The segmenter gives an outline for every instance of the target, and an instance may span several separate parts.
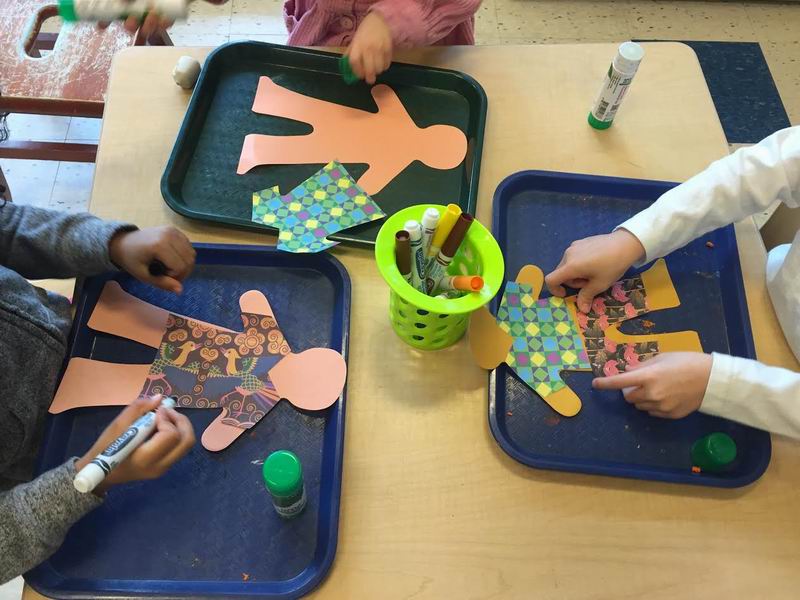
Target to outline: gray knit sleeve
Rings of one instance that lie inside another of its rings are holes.
[[[0,585],[25,572],[48,558],[61,544],[69,528],[87,513],[101,504],[103,500],[92,494],[82,494],[76,491],[72,483],[76,473],[73,459],[61,466],[45,473],[29,483],[19,485],[9,491],[0,494]]]
[[[111,239],[116,232],[135,230],[135,226],[117,222],[104,221],[87,213],[68,213],[52,211],[29,206],[6,203],[0,210],[0,264],[9,268],[30,279],[49,278],[65,278],[86,275],[93,275],[117,268],[110,262],[108,246]]]

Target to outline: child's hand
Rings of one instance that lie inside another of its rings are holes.
[[[183,288],[181,281],[187,278],[193,269],[196,253],[188,239],[182,232],[172,226],[162,226],[140,230],[118,233],[111,240],[109,246],[109,255],[112,262],[141,281],[171,292],[181,293]],[[161,261],[167,270],[166,275],[154,276],[149,273],[149,266],[155,260]]]
[[[151,398],[139,398],[121,412],[104,431],[89,451],[75,463],[78,472],[104,450],[141,416],[152,410],[158,409],[156,423],[156,429],[152,436],[132,452],[130,456],[115,468],[95,490],[96,494],[102,494],[111,486],[131,481],[155,479],[163,475],[171,466],[188,453],[195,441],[195,435],[191,424],[187,417],[164,407],[158,408],[163,398],[160,394]]]
[[[381,15],[371,11],[363,20],[356,32],[352,42],[346,52],[352,69],[356,76],[370,84],[374,84],[378,75],[387,69],[391,65],[393,43],[390,29]]]
[[[668,352],[655,356],[635,368],[614,376],[595,378],[592,385],[595,389],[606,390],[622,390],[626,401],[633,404],[636,408],[657,417],[679,419],[697,410],[701,405],[709,380],[713,360],[711,355],[694,352]]]
[[[140,29],[143,36],[148,38],[158,31],[168,29],[174,24],[173,20],[164,17],[156,12],[149,12],[142,23],[136,16],[131,16],[126,19],[124,23],[125,29],[131,33],[134,33]],[[209,3],[219,5],[226,3],[229,0],[205,0]],[[102,23],[98,25],[103,29],[107,27],[109,23]],[[134,0],[127,0],[131,2]]]
[[[594,297],[607,289],[621,277],[629,267],[645,256],[645,249],[636,237],[625,229],[618,229],[609,234],[594,236],[573,242],[567,249],[556,269],[545,277],[545,283],[552,294],[563,298],[566,293],[563,285],[579,289],[577,300],[579,310],[589,312]]]

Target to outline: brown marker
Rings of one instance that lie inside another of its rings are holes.
[[[453,259],[465,237],[468,230],[475,218],[468,213],[462,213],[458,218],[443,245],[439,253],[428,270],[426,281],[426,289],[429,294],[438,287],[440,282],[446,275],[446,271]]]
[[[400,230],[395,235],[396,243],[395,250],[397,266],[402,276],[410,285],[412,280],[411,263],[410,234],[405,230]]]

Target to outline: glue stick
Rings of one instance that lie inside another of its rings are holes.
[[[163,17],[169,19],[185,19],[188,14],[189,0],[59,0],[58,5],[59,15],[66,21],[108,21],[123,20],[131,16],[141,19],[149,12],[156,12]]]
[[[301,514],[307,504],[307,500],[303,477],[302,466],[299,459],[294,453],[284,450],[280,450],[270,454],[263,464],[262,472],[265,485],[271,496],[274,507],[279,516],[285,519],[291,519]]]
[[[610,127],[637,71],[644,54],[643,48],[637,43],[629,41],[620,45],[617,53],[610,65],[599,94],[588,117],[589,124],[596,129],[606,129]]]

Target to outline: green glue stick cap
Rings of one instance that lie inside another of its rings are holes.
[[[302,466],[298,458],[294,453],[284,450],[279,450],[269,455],[263,464],[262,472],[265,484],[269,492],[275,497],[289,497],[299,493],[303,485]]]
[[[74,0],[59,0],[58,5],[58,9],[59,15],[64,21],[73,22],[78,21],[78,17],[75,9]]]
[[[348,56],[342,55],[338,61],[339,71],[342,77],[346,84],[351,85],[356,83],[360,80],[358,76],[354,73],[350,64]]]
[[[591,111],[588,116],[588,121],[591,126],[596,129],[602,130],[607,129],[612,125],[613,121],[601,121],[595,118]]]
[[[691,450],[691,454],[693,465],[697,466],[704,470],[712,472],[721,471],[733,462],[737,454],[737,450],[735,442],[729,435],[719,432],[715,432],[704,437],[696,441],[693,445]]]

